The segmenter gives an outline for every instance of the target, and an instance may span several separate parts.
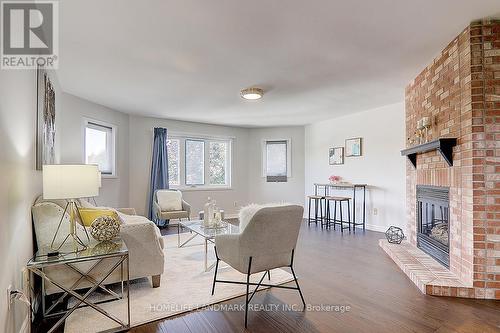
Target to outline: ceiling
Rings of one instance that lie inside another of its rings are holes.
[[[268,0],[237,1],[233,0],[151,0],[147,1],[91,0],[65,0],[60,2],[60,66],[58,74],[63,90],[114,109],[133,114],[210,123],[244,126],[300,125],[404,101],[404,87],[472,20],[500,13],[500,0],[418,0],[290,0],[286,1]],[[238,96],[240,89],[255,85],[265,89],[264,99],[247,102]]]

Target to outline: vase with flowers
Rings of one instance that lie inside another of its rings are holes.
[[[329,178],[330,183],[332,184],[336,184],[340,182],[341,178],[340,176],[333,175],[332,174]]]

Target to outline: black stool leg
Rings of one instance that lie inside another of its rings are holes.
[[[312,198],[309,197],[308,200],[309,198],[308,203],[308,225],[310,225],[311,221],[311,202]]]
[[[350,210],[350,199],[349,201],[348,199],[347,204],[348,212],[347,210],[348,215],[348,219],[349,231],[351,230],[351,225]],[[353,232],[355,232],[355,227],[353,224],[353,230],[354,228]]]
[[[327,201],[328,209],[328,213],[327,228],[330,229],[331,227],[332,216],[331,205],[332,202],[331,201]]]
[[[324,218],[323,211],[323,199],[319,199],[320,205],[320,221],[322,225],[323,223]]]
[[[328,201],[325,201],[326,209],[326,214],[325,221],[326,222],[322,223],[322,230],[323,228],[323,224],[327,230],[328,229],[329,213],[330,215],[329,209],[329,205]]]
[[[344,228],[343,225],[343,221],[342,206],[342,202],[339,203],[340,211],[340,222],[341,232],[343,233]]]
[[[337,217],[337,201],[334,201],[334,215],[333,222],[334,230],[336,230],[336,226],[337,220],[336,215]]]
[[[314,199],[315,209],[315,217],[314,221],[317,226],[318,216],[318,199]]]
[[[328,222],[327,226],[329,230],[331,228],[332,220],[332,211],[331,206],[332,202],[330,201],[328,201],[328,211],[329,211]]]

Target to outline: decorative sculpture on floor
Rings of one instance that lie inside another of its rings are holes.
[[[394,226],[390,226],[386,232],[385,233],[387,239],[389,243],[396,244],[401,244],[402,240],[406,237],[405,236],[402,229],[398,227]]]

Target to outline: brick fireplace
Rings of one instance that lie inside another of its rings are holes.
[[[406,175],[407,211],[407,242],[401,245],[394,245],[381,241],[381,246],[423,292],[432,295],[495,299],[500,299],[500,83],[500,20],[483,20],[474,22],[458,35],[408,86],[405,90],[407,147],[416,145],[414,141],[417,121],[426,116],[432,120],[427,136],[428,141],[440,138],[457,138],[457,144],[453,149],[453,165],[449,166],[436,150],[417,155],[416,168],[408,161]],[[449,195],[449,269],[417,247],[417,186],[432,186],[448,189]]]

